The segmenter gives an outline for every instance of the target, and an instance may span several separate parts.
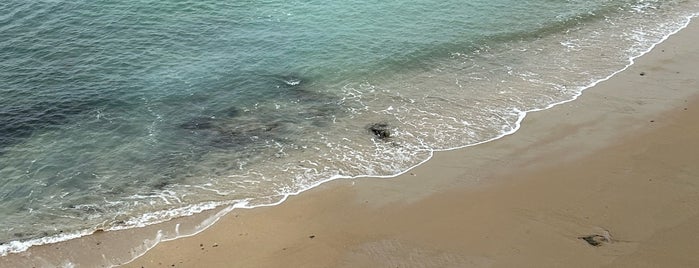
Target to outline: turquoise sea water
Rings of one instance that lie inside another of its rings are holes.
[[[362,176],[393,176],[427,160],[435,150],[445,150],[478,144],[515,131],[525,113],[576,98],[587,86],[620,70],[672,32],[684,26],[699,10],[697,1],[590,0],[474,1],[270,1],[32,1],[8,0],[0,3],[0,254],[25,250],[27,246],[77,236],[96,229],[123,229],[155,223],[226,204],[241,203],[251,206],[275,203],[287,196],[334,178]],[[391,138],[381,140],[366,129],[368,125],[381,122],[390,125]]]

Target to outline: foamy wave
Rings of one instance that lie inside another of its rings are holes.
[[[25,251],[31,247],[41,245],[55,243],[69,240],[85,236],[93,233],[93,231],[82,230],[84,231],[79,231],[61,234],[24,241],[11,241],[4,244],[0,244],[0,256],[5,256],[11,253],[17,253]]]
[[[168,221],[178,217],[189,216],[200,213],[205,211],[214,209],[220,206],[232,203],[236,203],[236,201],[232,201],[228,202],[209,202],[198,204],[188,205],[183,207],[146,213],[136,217],[133,217],[125,221],[121,224],[111,227],[107,230],[120,230],[151,225]]]

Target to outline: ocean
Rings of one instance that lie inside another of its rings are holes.
[[[120,230],[150,225],[224,206],[251,207],[269,205],[335,178],[392,177],[428,160],[434,152],[474,146],[515,132],[526,114],[576,99],[584,90],[622,70],[668,36],[686,26],[690,18],[699,14],[698,0],[594,0],[344,1],[195,1],[7,0],[0,2],[0,256],[20,252],[32,246],[75,238],[100,230]]]

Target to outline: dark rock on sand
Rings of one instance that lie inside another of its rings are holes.
[[[391,131],[390,126],[386,123],[375,123],[368,126],[368,130],[375,136],[379,139],[386,139],[390,137],[391,135]]]
[[[606,243],[610,242],[608,238],[604,236],[600,235],[589,235],[587,236],[577,237],[587,242],[589,244],[596,247],[600,246],[604,243]]]

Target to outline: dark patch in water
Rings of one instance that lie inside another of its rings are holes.
[[[236,107],[231,107],[221,111],[221,113],[228,117],[236,117],[240,115],[242,111]]]
[[[60,101],[52,102],[44,101],[33,104],[20,104],[16,105],[0,106],[0,148],[15,144],[30,136],[36,131],[42,129],[49,128],[68,123],[73,116],[93,110],[97,101],[71,100],[73,101]]]
[[[219,148],[226,148],[243,147],[248,146],[257,142],[261,143],[270,140],[283,140],[282,134],[283,134],[284,123],[280,122],[269,122],[257,121],[253,122],[245,121],[232,122],[235,123],[240,123],[236,125],[221,125],[217,130],[217,137],[212,140],[211,146]]]
[[[238,120],[231,118],[195,117],[189,121],[180,125],[179,127],[188,131],[191,138],[191,142],[199,146],[221,148],[226,149],[244,146],[254,142],[255,137],[262,139],[270,138],[266,134],[276,127],[248,120]]]
[[[303,77],[293,76],[284,77],[285,81],[297,81],[293,86],[280,87],[285,90],[280,90],[276,97],[283,100],[295,102],[299,106],[300,110],[296,112],[301,120],[312,120],[312,125],[321,126],[326,126],[329,118],[338,114],[342,110],[338,104],[338,99],[333,95],[310,89],[310,79]]]
[[[391,126],[387,123],[382,123],[384,122],[380,123],[375,123],[368,126],[367,127],[370,133],[371,133],[377,138],[380,140],[385,140],[391,137]]]
[[[160,190],[163,190],[167,185],[168,187],[168,182],[164,181],[160,181],[153,185],[153,188]]]
[[[184,123],[180,125],[180,129],[181,128],[189,130],[196,130],[211,129],[215,127],[214,123],[214,119],[211,117],[195,117],[189,121]]]
[[[90,215],[99,213],[103,213],[105,211],[101,208],[93,205],[87,205],[85,206],[80,206],[79,208],[74,206],[70,206],[71,209],[74,209],[78,210],[87,215]]]
[[[185,122],[178,125],[179,131],[185,131],[182,136],[192,146],[195,155],[202,155],[211,150],[219,149],[224,150],[234,150],[238,152],[264,150],[270,146],[270,142],[293,143],[294,135],[304,132],[298,126],[309,126],[321,129],[332,123],[333,118],[343,111],[338,99],[335,95],[314,90],[311,78],[293,74],[260,76],[267,83],[254,90],[245,91],[255,95],[245,96],[241,95],[240,99],[235,100],[238,105],[247,104],[246,109],[242,109],[243,105],[221,109],[204,111],[195,115]]]
[[[298,114],[306,118],[311,117],[323,117],[335,115],[338,113],[339,109],[337,103],[328,102],[330,103],[318,103],[312,104],[307,107],[302,111]]]

